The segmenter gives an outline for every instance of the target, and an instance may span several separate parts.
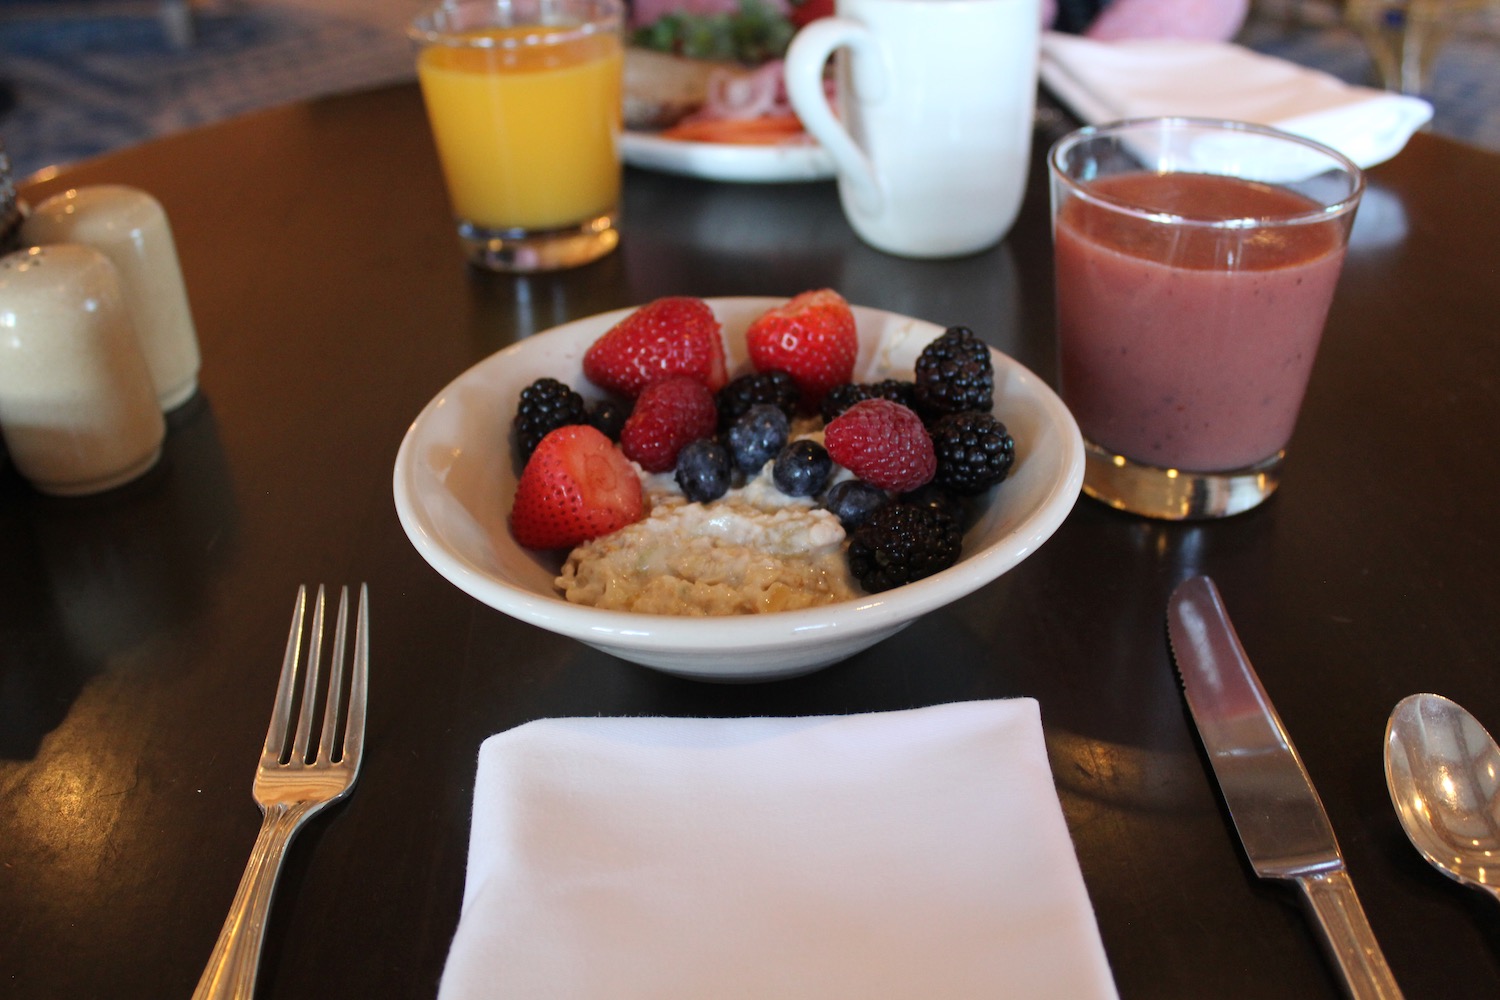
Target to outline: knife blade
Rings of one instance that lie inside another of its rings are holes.
[[[1280,718],[1254,670],[1229,619],[1217,588],[1209,578],[1197,575],[1179,584],[1168,601],[1168,629],[1170,644],[1187,703],[1244,850],[1258,877],[1294,882],[1318,927],[1325,950],[1340,974],[1350,997],[1390,999],[1402,997],[1356,895],[1323,805]]]

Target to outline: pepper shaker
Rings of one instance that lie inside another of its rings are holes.
[[[78,243],[94,247],[110,259],[119,273],[123,292],[162,410],[170,411],[186,402],[196,392],[200,353],[175,244],[164,209],[156,199],[144,191],[120,185],[100,185],[74,189],[49,197],[32,208],[22,227],[23,241],[30,244]]]
[[[166,423],[112,263],[101,252],[81,245],[64,244],[19,250],[0,258],[0,412],[0,429],[15,467],[43,493],[66,496],[97,493],[141,476],[159,460]]]

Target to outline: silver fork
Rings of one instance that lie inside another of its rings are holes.
[[[361,584],[347,698],[344,693],[349,588],[341,588],[325,697],[319,689],[319,671],[322,664],[325,602],[323,586],[319,586],[313,610],[305,663],[301,659],[303,627],[307,609],[307,587],[298,588],[286,652],[271,720],[252,791],[265,819],[225,922],[193,996],[194,1000],[249,999],[253,996],[268,913],[280,868],[290,841],[308,818],[350,792],[358,773],[364,734],[368,667],[368,593]],[[322,710],[321,735],[313,733],[314,714]]]

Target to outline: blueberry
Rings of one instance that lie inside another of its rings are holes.
[[[850,530],[862,523],[872,512],[885,504],[889,498],[885,491],[859,479],[846,479],[830,487],[824,499],[824,506],[838,517],[845,530]]]
[[[603,433],[613,441],[619,441],[621,431],[630,412],[630,406],[611,399],[603,399],[589,407],[588,422]]]
[[[808,439],[801,439],[788,444],[776,458],[773,467],[773,479],[778,489],[786,495],[797,497],[814,497],[823,490],[832,472],[833,462],[825,448],[816,442]]]
[[[764,403],[753,405],[730,426],[726,436],[729,449],[738,468],[748,473],[756,473],[769,461],[776,457],[786,445],[789,435],[789,422],[785,413],[776,405]]]
[[[675,469],[675,480],[689,501],[708,502],[723,496],[729,487],[731,472],[729,455],[723,446],[708,437],[688,443],[678,453]]]

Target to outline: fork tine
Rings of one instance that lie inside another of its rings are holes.
[[[310,630],[308,652],[304,670],[303,694],[292,752],[293,759],[304,762],[308,761],[312,722],[312,714],[315,708],[322,657],[323,635],[325,612],[325,593],[323,585],[319,585],[313,611],[313,618]]]
[[[369,656],[368,592],[366,584],[361,584],[356,629],[354,638],[353,671],[350,685],[349,708],[341,757],[357,776],[360,763],[365,727]]]
[[[283,665],[279,681],[272,717],[267,732],[264,754],[279,760],[286,755],[291,711],[297,679],[299,658],[307,598],[305,586],[299,586],[296,598]]]
[[[325,704],[323,723],[317,758],[319,763],[331,763],[334,759],[334,746],[343,686],[348,608],[348,589],[346,585],[340,589],[340,597],[336,620],[332,654],[330,658],[327,696]]]

